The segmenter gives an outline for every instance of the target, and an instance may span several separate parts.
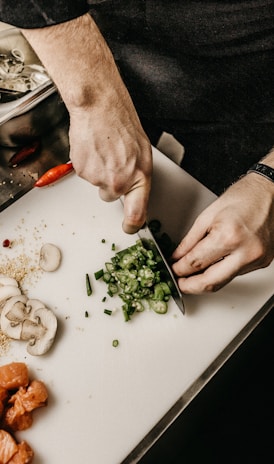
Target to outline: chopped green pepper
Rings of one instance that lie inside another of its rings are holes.
[[[86,288],[87,294],[89,297],[92,293],[92,290],[90,281],[89,276],[90,275],[86,274]]]
[[[118,293],[118,289],[119,290],[117,285],[111,282],[110,282],[108,286],[108,293],[111,297],[112,296],[117,293]]]
[[[112,311],[107,309],[104,309],[104,313],[108,315],[111,315],[112,313]]]
[[[144,311],[144,309],[151,309],[160,314],[166,313],[168,306],[167,304],[172,294],[171,283],[161,260],[158,255],[156,250],[149,248],[139,239],[134,245],[124,250],[118,252],[111,258],[111,262],[105,263],[105,270],[99,275],[108,286],[108,293],[111,297],[117,293],[123,302],[122,309],[125,321],[129,321],[132,315],[136,312]]]
[[[99,270],[94,273],[94,275],[96,280],[99,280],[103,275],[104,274],[104,270],[102,269]]]
[[[152,310],[153,309],[156,313],[163,314],[167,312],[167,304],[165,301],[159,300],[149,300],[149,304]]]

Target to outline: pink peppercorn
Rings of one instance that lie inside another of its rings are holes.
[[[7,248],[11,246],[11,243],[9,239],[5,239],[4,241],[3,239],[2,246]]]

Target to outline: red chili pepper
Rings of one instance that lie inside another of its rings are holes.
[[[8,164],[10,165],[8,166],[16,166],[30,156],[36,153],[40,146],[40,140],[34,140],[33,142],[17,151],[10,159]]]
[[[67,162],[69,163],[59,165],[54,167],[50,169],[46,172],[35,182],[34,187],[43,187],[55,182],[73,170],[73,166],[71,162]]]

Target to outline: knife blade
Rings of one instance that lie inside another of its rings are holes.
[[[179,288],[174,275],[169,265],[160,248],[147,224],[140,229],[137,233],[139,237],[147,248],[152,249],[157,253],[158,257],[160,257],[162,261],[166,271],[172,283],[172,297],[182,313],[185,314],[185,307],[183,299],[182,294]]]

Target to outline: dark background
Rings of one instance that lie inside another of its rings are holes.
[[[274,463],[274,388],[273,371],[274,349],[274,314],[273,309],[269,313],[253,332],[189,406],[146,455],[139,464],[155,464],[159,463],[178,464],[229,464],[267,464]]]

